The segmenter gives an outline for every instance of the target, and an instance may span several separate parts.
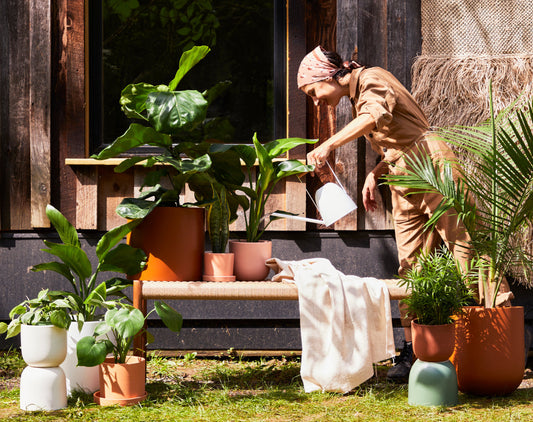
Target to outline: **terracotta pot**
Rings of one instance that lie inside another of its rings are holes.
[[[98,404],[109,405],[113,404],[128,405],[138,403],[146,398],[145,385],[145,359],[137,356],[128,356],[124,364],[114,363],[114,358],[108,358],[99,366],[100,386],[100,390],[94,394],[95,400]]]
[[[524,308],[518,307],[501,307],[489,309],[478,307],[467,307],[464,314],[459,316],[456,325],[456,345],[451,360],[457,371],[459,390],[466,393],[481,395],[503,395],[512,393],[521,383],[525,369],[524,342]]]
[[[416,320],[411,321],[411,330],[413,341],[413,347],[414,353],[419,360],[427,362],[443,362],[448,360],[454,351],[455,341],[455,324],[435,325],[424,325],[418,324]]]
[[[204,252],[204,264],[203,281],[235,281],[234,270],[234,253],[220,253]]]
[[[229,250],[235,254],[235,267],[234,269],[237,280],[242,281],[263,281],[268,275],[270,270],[265,263],[268,259],[272,257],[272,242],[270,241],[247,242],[247,241],[232,240],[229,244]]]
[[[205,231],[204,216],[205,210],[201,208],[157,207],[128,235],[128,244],[143,249],[148,258],[146,269],[139,274],[130,278],[142,280],[173,281],[196,281],[201,279],[203,255],[205,248]]]

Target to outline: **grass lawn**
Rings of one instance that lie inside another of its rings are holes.
[[[299,373],[300,361],[298,356],[270,358],[241,358],[226,354],[217,358],[200,358],[192,354],[170,359],[153,353],[148,363],[147,400],[138,405],[126,408],[116,407],[101,407],[94,404],[90,396],[80,395],[70,398],[68,408],[53,412],[26,412],[19,409],[18,377],[24,365],[18,353],[8,352],[0,355],[0,421],[65,421],[70,420],[93,421],[319,421],[533,421],[533,385],[529,378],[529,369],[520,388],[510,396],[489,398],[469,396],[459,393],[459,405],[451,408],[442,408],[407,405],[407,386],[388,383],[385,379],[387,365],[376,367],[376,376],[348,394],[322,393],[304,393]]]

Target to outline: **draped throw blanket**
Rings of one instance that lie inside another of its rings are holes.
[[[306,393],[318,390],[346,393],[373,376],[373,363],[387,359],[395,355],[389,296],[386,284],[377,279],[346,275],[335,269],[329,260],[321,258],[296,261],[283,261],[273,257],[266,264],[276,272],[273,281],[294,282],[298,286],[302,349],[301,375]]]

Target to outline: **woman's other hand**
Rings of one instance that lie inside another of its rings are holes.
[[[377,178],[374,172],[370,172],[367,176],[362,190],[362,194],[363,204],[366,211],[375,211],[377,208],[377,203],[375,199],[375,193],[377,189]]]

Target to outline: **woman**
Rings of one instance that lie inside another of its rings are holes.
[[[367,176],[362,189],[362,200],[366,211],[375,211],[377,206],[375,195],[379,178],[386,173],[393,174],[406,165],[402,155],[407,154],[420,154],[420,150],[430,153],[434,158],[441,157],[454,160],[454,155],[448,145],[429,136],[427,119],[417,103],[404,86],[390,72],[378,67],[365,68],[353,61],[344,63],[337,53],[325,51],[319,45],[301,61],[298,73],[298,87],[314,100],[315,106],[322,102],[335,107],[343,96],[348,96],[352,105],[353,120],[307,155],[307,162],[321,168],[333,150],[362,136],[370,143],[371,147],[381,155],[382,160]],[[433,250],[443,241],[462,263],[468,260],[468,235],[455,215],[449,213],[440,218],[434,231],[425,231],[424,226],[440,202],[440,194],[418,194],[405,196],[409,189],[391,186],[393,215],[400,268],[399,276],[413,265],[416,255],[423,250]],[[394,366],[389,370],[387,377],[394,381],[407,382],[413,356],[411,343],[410,320],[400,304],[401,319],[405,335],[404,347]]]

